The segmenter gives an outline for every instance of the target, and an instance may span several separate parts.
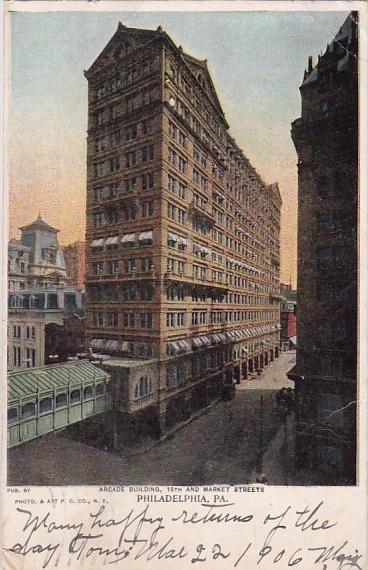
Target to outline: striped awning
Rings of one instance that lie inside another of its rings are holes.
[[[124,234],[121,239],[121,242],[124,243],[130,243],[135,242],[135,233],[132,233],[128,234]]]
[[[141,232],[140,233],[138,237],[138,240],[141,241],[148,240],[152,240],[153,238],[153,230],[149,230]]]
[[[171,342],[167,342],[167,347],[171,353],[172,353],[176,354],[180,352],[180,347],[178,342],[176,341],[169,341]]]
[[[93,339],[91,342],[91,348],[97,349],[101,349],[102,348],[104,343],[104,339]]]
[[[179,346],[180,352],[186,352],[190,351],[191,347],[188,341],[183,339],[183,340],[176,341]]]
[[[182,236],[178,235],[177,237],[178,241],[179,244],[187,246],[188,245],[188,241],[187,238],[186,238]]]
[[[104,238],[97,238],[93,240],[91,244],[92,247],[103,247],[104,243]]]
[[[118,244],[119,238],[118,234],[107,238],[105,244],[108,245],[114,245]]]

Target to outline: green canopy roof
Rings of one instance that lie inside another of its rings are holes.
[[[69,362],[64,364],[27,369],[22,371],[12,372],[8,374],[8,402],[33,396],[32,395],[49,393],[55,389],[59,390],[70,385],[78,385],[92,383],[96,381],[109,381],[110,377],[108,373],[97,367],[88,361],[81,361],[77,362]]]

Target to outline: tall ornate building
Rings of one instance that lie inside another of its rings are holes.
[[[358,71],[357,14],[351,13],[314,67],[310,58],[301,88],[302,116],[292,124],[292,136],[298,155],[299,190],[298,233],[298,285],[297,364],[288,376],[295,381],[297,403],[297,449],[299,466],[325,471],[330,482],[351,483],[355,481],[357,344],[357,205],[358,183]]]
[[[281,198],[277,184],[266,185],[228,132],[228,125],[209,73],[207,63],[187,54],[159,27],[156,31],[128,28],[120,24],[115,34],[85,75],[89,83],[88,107],[87,211],[86,251],[87,269],[87,341],[94,352],[110,353],[114,358],[107,362],[116,379],[121,398],[130,398],[129,413],[147,411],[160,434],[222,394],[224,386],[256,372],[278,356],[280,319],[279,302],[279,242]]]

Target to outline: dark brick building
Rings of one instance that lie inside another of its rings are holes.
[[[119,386],[125,383],[124,399],[120,408],[135,414],[146,412],[156,418],[161,433],[222,395],[224,387],[261,369],[278,356],[280,319],[279,298],[279,242],[281,198],[277,184],[266,185],[229,134],[229,127],[209,73],[206,60],[199,60],[185,53],[160,27],[156,31],[128,28],[119,24],[117,31],[85,75],[89,83],[86,258],[87,262],[87,342],[95,353],[107,353],[114,358],[106,363]]]
[[[327,483],[351,484],[355,482],[356,440],[357,338],[357,206],[358,184],[358,65],[357,14],[351,13],[314,67],[310,57],[301,87],[302,115],[292,125],[292,136],[298,155],[299,188],[298,223],[298,285],[297,362],[289,377],[295,380],[297,407],[297,442],[298,460],[300,467],[323,471]]]

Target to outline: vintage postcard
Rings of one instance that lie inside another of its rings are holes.
[[[363,2],[144,2],[10,2],[4,6],[3,140],[2,329],[3,409],[2,566],[5,570],[49,568],[173,568],[264,569],[297,567],[302,570],[367,569],[367,235],[367,4]]]

